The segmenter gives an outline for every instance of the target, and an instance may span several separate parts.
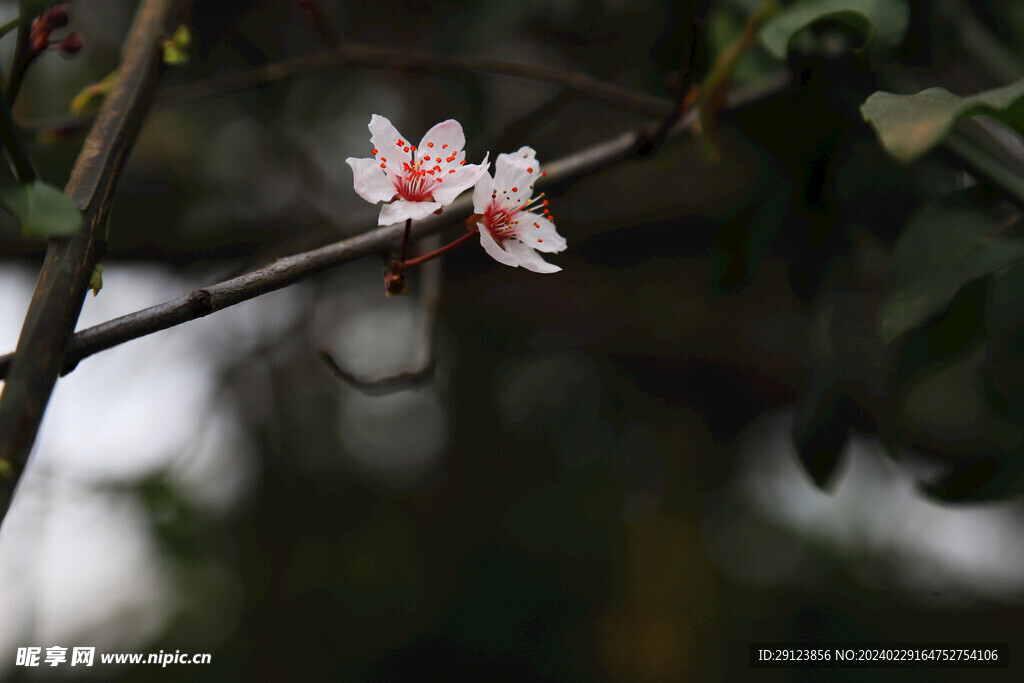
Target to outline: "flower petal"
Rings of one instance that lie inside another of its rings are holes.
[[[345,160],[352,169],[354,176],[354,189],[360,197],[373,204],[390,201],[396,192],[393,182],[389,176],[374,158],[357,158],[351,157]]]
[[[479,179],[486,173],[489,166],[487,154],[480,165],[465,165],[451,170],[455,172],[442,174],[432,192],[433,199],[443,205],[447,205],[453,202],[463,191],[476,184]]]
[[[553,222],[546,218],[537,214],[528,212],[518,215],[519,224],[516,233],[517,238],[530,247],[538,251],[552,253],[560,252],[566,249],[567,245],[566,239],[558,233],[556,227]]]
[[[540,255],[529,246],[515,239],[510,239],[505,241],[505,251],[518,260],[520,266],[530,271],[541,273],[550,273],[557,272],[562,270],[559,266],[546,262]]]
[[[403,222],[409,219],[417,220],[429,216],[442,206],[432,201],[412,202],[403,199],[399,199],[382,207],[378,222],[379,226],[387,226]]]
[[[527,201],[533,195],[533,186],[536,180],[541,174],[540,166],[536,159],[536,153],[531,147],[524,147],[512,154],[500,154],[496,162],[494,179],[497,192],[501,196],[506,196],[513,205]]]
[[[487,253],[498,262],[516,268],[519,264],[519,259],[507,252],[498,244],[490,233],[482,223],[478,223],[481,244]]]
[[[474,188],[473,195],[473,200],[474,212],[478,214],[483,215],[490,204],[494,188],[494,181],[490,174],[486,172],[481,175]]]
[[[445,158],[461,151],[465,144],[465,136],[461,124],[453,118],[434,125],[423,137],[417,150],[421,154],[426,154],[431,156],[440,155]]]
[[[375,156],[382,161],[387,158],[388,171],[393,175],[400,175],[402,167],[402,162],[410,162],[412,158],[412,151],[406,149],[411,147],[409,141],[401,136],[397,130],[387,118],[373,113],[368,127],[371,133],[371,142],[378,151]]]

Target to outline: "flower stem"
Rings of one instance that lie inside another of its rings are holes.
[[[407,268],[412,268],[441,255],[451,250],[465,242],[472,237],[479,234],[473,230],[464,234],[450,243],[431,252],[409,260],[404,263]]]
[[[410,217],[406,222],[402,245],[399,259],[399,263],[404,266],[406,259],[408,243],[411,230],[412,220]]]

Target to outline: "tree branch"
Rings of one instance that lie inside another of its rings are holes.
[[[238,277],[197,290],[173,300],[114,319],[75,334],[68,347],[63,372],[69,372],[84,358],[134,339],[167,329],[287,286],[309,277],[365,256],[383,252],[399,244],[404,231],[404,223],[393,226],[375,229],[348,239],[316,249],[280,259],[269,265]],[[632,158],[637,144],[648,137],[652,131],[628,131],[618,136],[545,165],[547,184],[575,180],[621,161]],[[788,84],[783,80],[773,80],[754,87],[734,91],[727,100],[727,107],[735,108],[747,105],[776,93]],[[432,216],[413,225],[412,236],[418,238],[435,233],[453,222],[447,218]],[[465,214],[471,210],[471,199],[467,194],[445,209],[446,216]],[[692,108],[669,133],[674,136],[694,125],[700,114]],[[0,357],[0,378],[6,376],[11,354]]]
[[[159,41],[166,31],[177,0],[143,0],[137,11],[124,48],[118,79],[105,101],[79,155],[65,191],[83,213],[84,223],[82,231],[73,236],[51,240],[0,399],[0,459],[16,484],[31,449],[59,371],[63,365],[68,342],[75,327],[94,266],[102,258],[106,242],[106,226],[117,181],[139,131],[154,90],[161,63]],[[0,504],[5,510],[10,498]]]
[[[597,79],[583,73],[487,58],[445,56],[423,51],[366,45],[347,42],[335,48],[276,62],[183,85],[170,87],[157,93],[153,107],[176,106],[200,99],[228,93],[311,73],[352,66],[387,67],[413,72],[426,70],[461,73],[479,73],[511,77],[554,85],[609,104],[656,116],[667,116],[674,106],[669,98],[646,94]],[[20,126],[23,130],[35,132],[45,130],[74,131],[89,123],[95,115],[88,114],[79,116],[57,117],[23,122]]]

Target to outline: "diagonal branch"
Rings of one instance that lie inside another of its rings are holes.
[[[404,70],[410,73],[425,71],[498,75],[554,85],[593,99],[654,116],[666,116],[672,109],[672,102],[667,98],[644,93],[597,79],[583,73],[554,68],[481,57],[447,56],[424,51],[390,47],[383,47],[347,42],[338,47],[176,86],[163,89],[156,96],[153,106],[176,106],[196,100],[246,89],[259,85],[281,81],[301,75],[352,66],[385,67]],[[92,118],[91,113],[77,116],[56,117],[22,122],[21,129],[28,131],[52,130],[71,131],[86,125]]]
[[[382,252],[399,244],[404,231],[404,224],[373,230],[327,246],[279,259],[267,266],[235,278],[197,290],[173,300],[117,318],[77,333],[70,342],[63,371],[68,373],[81,359],[134,339],[167,329],[248,300],[365,256]],[[650,137],[651,131],[628,131],[615,137],[544,165],[548,184],[575,180],[633,156],[637,143]],[[416,238],[435,233],[452,223],[450,216],[464,215],[471,210],[470,196],[464,196],[445,209],[445,218],[432,216],[413,225],[412,236]],[[727,100],[727,106],[735,108],[747,105],[776,93],[788,84],[785,80],[772,80],[755,87],[734,91]],[[695,125],[699,112],[692,108],[669,133],[671,137]],[[11,356],[0,356],[0,379],[4,376]]]
[[[124,48],[118,79],[103,105],[79,155],[65,191],[84,215],[83,231],[69,237],[51,240],[0,399],[0,463],[17,481],[23,469],[64,359],[67,345],[76,324],[94,265],[102,258],[106,242],[106,228],[117,181],[139,131],[154,90],[161,64],[159,45],[178,0],[143,0],[137,11]]]

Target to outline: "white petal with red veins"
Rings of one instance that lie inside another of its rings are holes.
[[[471,187],[486,173],[489,167],[488,152],[480,165],[466,165],[453,169],[455,173],[443,173],[439,182],[433,189],[433,198],[442,205],[447,205],[453,202],[462,192]]]
[[[352,169],[354,176],[354,189],[359,196],[372,204],[390,201],[395,194],[395,189],[393,181],[373,158],[355,158],[351,157],[345,160]]]
[[[481,244],[485,250],[492,258],[505,265],[516,267],[519,265],[519,259],[502,249],[487,229],[482,223],[478,223]]]
[[[550,273],[557,272],[562,270],[559,266],[546,262],[540,255],[529,246],[514,239],[508,239],[504,244],[506,252],[510,254],[519,261],[519,265],[528,270],[540,273]]]
[[[494,187],[494,182],[490,174],[485,172],[481,175],[474,188],[473,195],[473,200],[474,212],[482,216],[490,204]]]
[[[401,175],[403,162],[410,162],[412,158],[411,145],[397,130],[386,117],[374,114],[368,126],[371,133],[371,143],[377,151],[375,157],[381,162],[386,159],[387,169],[390,175]]]
[[[517,198],[525,202],[533,193],[532,187],[541,174],[541,170],[533,149],[528,147],[524,147],[514,154],[500,154],[495,165],[495,186],[500,196],[508,196],[514,203]]]
[[[540,215],[529,213],[523,213],[518,216],[519,224],[516,232],[518,238],[528,246],[541,252],[556,253],[565,250],[567,246],[567,240],[557,233],[556,226],[548,219]]]
[[[436,155],[445,158],[462,151],[465,144],[465,137],[461,125],[453,118],[434,125],[423,137],[417,150],[419,155],[430,155],[433,159]],[[454,159],[456,163],[460,159]]]
[[[416,220],[424,218],[430,215],[442,206],[432,201],[412,202],[403,199],[399,199],[383,206],[378,221],[378,225],[383,226],[393,225],[411,219]]]

